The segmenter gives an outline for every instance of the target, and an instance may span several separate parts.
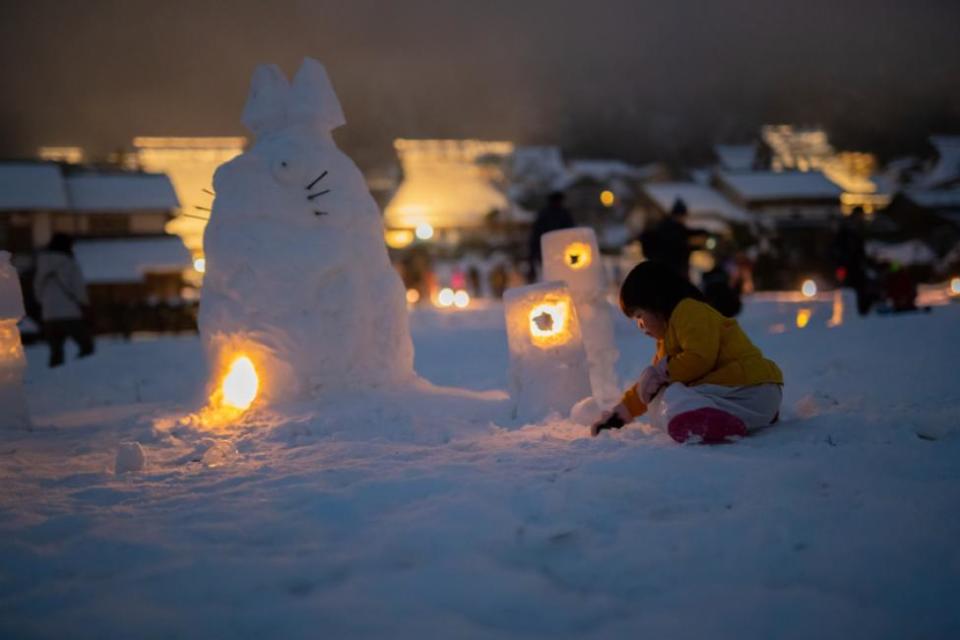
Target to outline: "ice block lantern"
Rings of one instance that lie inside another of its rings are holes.
[[[621,394],[615,371],[615,364],[619,356],[614,337],[613,321],[609,305],[606,301],[606,280],[595,234],[590,227],[578,227],[548,232],[541,237],[544,280],[564,281],[572,295],[582,329],[584,344],[588,360],[592,393],[599,406],[606,407],[615,404]]]
[[[10,263],[10,252],[0,251],[0,428],[28,428],[30,424],[22,381],[26,364],[17,323],[24,315],[24,308],[17,270]]]
[[[514,403],[513,418],[525,421],[538,420],[553,410],[567,414],[573,404],[590,394],[589,374],[576,309],[568,288],[561,282],[548,282],[510,289],[504,295],[506,323],[510,356],[510,391]]]

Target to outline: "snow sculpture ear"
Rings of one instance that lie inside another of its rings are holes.
[[[242,114],[242,122],[257,136],[283,128],[287,122],[287,113],[290,100],[290,86],[285,76],[277,65],[259,65],[253,75],[248,99]]]
[[[345,124],[345,119],[341,106],[323,65],[311,58],[305,58],[293,81],[288,116],[291,122],[314,125],[325,133]]]

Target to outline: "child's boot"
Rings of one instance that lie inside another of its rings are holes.
[[[743,437],[747,435],[747,429],[745,423],[739,418],[727,412],[715,408],[707,407],[681,413],[672,418],[668,425],[668,433],[675,441],[682,443],[693,437],[699,437],[701,442],[710,444],[723,442],[732,437]]]

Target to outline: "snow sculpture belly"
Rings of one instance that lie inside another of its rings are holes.
[[[258,368],[265,401],[304,398],[330,391],[397,384],[413,379],[413,352],[409,332],[404,289],[387,256],[380,213],[354,163],[335,146],[329,130],[343,123],[342,113],[321,64],[307,58],[290,87],[277,67],[261,67],[256,72],[243,120],[258,137],[254,147],[219,168],[213,182],[216,195],[204,240],[206,271],[200,306],[200,331],[214,369],[234,352],[250,352]]]

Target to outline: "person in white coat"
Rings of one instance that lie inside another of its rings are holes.
[[[79,348],[79,358],[91,355],[94,351],[93,337],[85,312],[89,304],[84,277],[73,253],[73,239],[69,235],[58,233],[53,236],[47,249],[38,254],[36,273],[34,279],[34,293],[41,307],[44,332],[50,348],[49,367],[56,367],[64,363],[64,345],[68,337],[74,340]]]

